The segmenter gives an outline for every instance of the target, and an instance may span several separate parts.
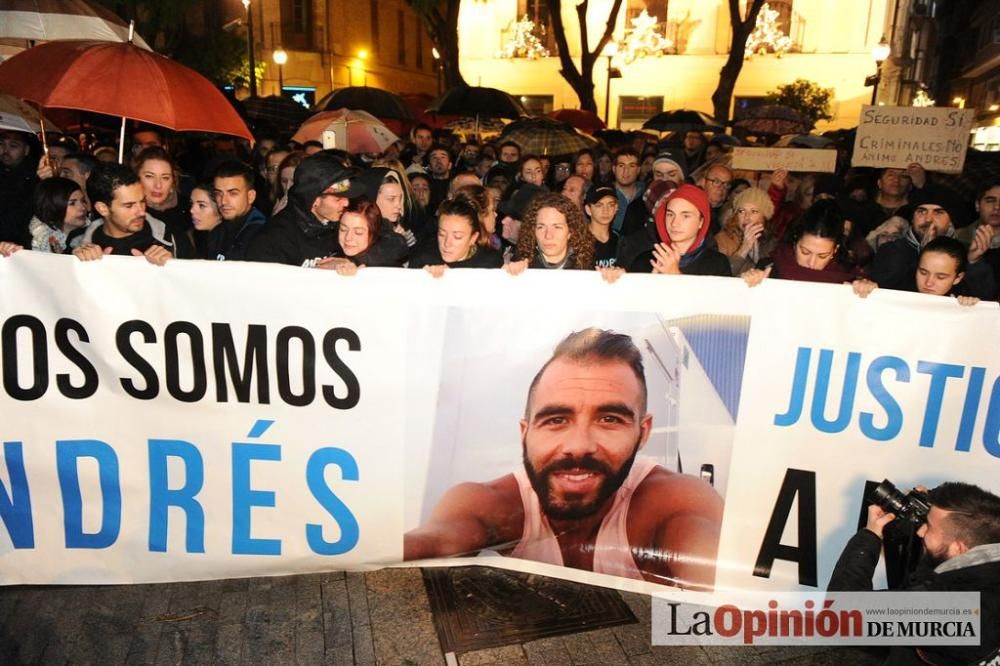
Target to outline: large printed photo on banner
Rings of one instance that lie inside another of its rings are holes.
[[[750,317],[702,315],[679,318],[644,312],[579,312],[554,316],[548,312],[449,308],[444,328],[434,423],[427,442],[407,442],[407,497],[420,507],[407,513],[404,560],[460,556],[503,556],[685,588],[709,589],[713,586]]]

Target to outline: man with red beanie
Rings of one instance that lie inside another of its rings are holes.
[[[676,190],[654,210],[653,223],[637,233],[646,234],[649,240],[648,249],[629,259],[627,263],[618,262],[629,272],[648,272],[668,274],[714,275],[732,277],[728,260],[724,255],[709,247],[706,242],[711,216],[711,211],[707,195],[702,189],[690,184],[684,184]]]

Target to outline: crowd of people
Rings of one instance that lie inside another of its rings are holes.
[[[907,168],[855,169],[842,159],[837,174],[736,172],[724,144],[693,131],[661,142],[641,133],[627,144],[561,156],[528,155],[513,141],[478,142],[417,125],[408,138],[378,155],[351,155],[310,141],[298,146],[265,132],[253,147],[224,137],[194,141],[147,126],[132,132],[127,164],[119,164],[113,150],[84,150],[69,137],[51,137],[44,148],[33,134],[0,131],[0,255],[21,250],[72,254],[85,261],[111,254],[141,256],[159,265],[173,258],[275,262],[352,274],[364,266],[423,268],[437,277],[454,268],[499,268],[513,274],[540,269],[596,270],[609,282],[628,272],[742,277],[752,287],[767,278],[850,284],[863,297],[877,287],[955,297],[964,304],[997,299],[1000,282],[1000,180],[982,183],[973,201],[963,200],[936,175],[913,163]]]

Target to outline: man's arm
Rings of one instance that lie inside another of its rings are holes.
[[[694,476],[672,473],[662,469],[648,476],[634,496],[630,512],[629,541],[640,568],[649,581],[695,588],[711,588],[714,584],[716,562],[723,510],[723,500],[709,484]]]
[[[520,536],[519,529],[523,522],[523,510],[518,499],[516,506],[510,501],[509,484],[517,485],[511,474],[490,483],[462,483],[451,488],[435,507],[426,523],[404,535],[404,561],[474,553],[484,548],[511,540]]]
[[[835,566],[827,590],[832,592],[841,591],[870,591],[874,588],[872,580],[882,549],[882,534],[884,526],[895,518],[894,514],[887,513],[875,504],[869,506],[867,525],[850,539]]]

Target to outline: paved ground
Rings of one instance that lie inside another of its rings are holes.
[[[831,664],[879,664],[879,656],[853,649],[651,647],[649,597],[621,593],[639,623],[454,655],[442,654],[421,572],[412,568],[360,573],[341,573],[155,585],[48,587],[10,587],[0,589],[0,664],[457,664],[472,666],[491,664],[536,664],[548,666],[580,664]]]

